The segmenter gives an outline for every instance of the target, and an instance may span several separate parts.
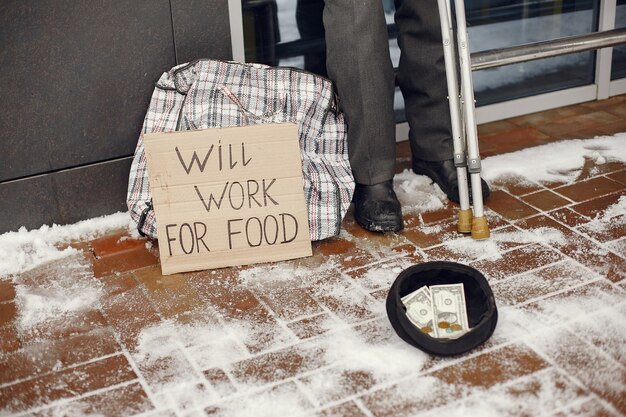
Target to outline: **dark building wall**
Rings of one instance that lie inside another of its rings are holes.
[[[125,200],[130,163],[155,82],[163,72],[175,65],[199,58],[232,59],[227,0],[88,0],[65,2],[54,0],[3,0],[0,4],[0,150],[0,233],[24,227],[33,228],[45,224],[65,224],[92,217],[127,210]]]

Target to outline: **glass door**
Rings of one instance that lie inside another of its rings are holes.
[[[466,10],[471,52],[475,52],[508,47],[570,36],[590,33],[597,30],[599,2],[592,0],[553,1],[549,0],[490,0],[486,1],[470,0],[466,2]],[[584,52],[478,71],[473,73],[475,96],[478,106],[486,105],[590,84],[594,83],[595,67],[595,52]]]
[[[474,72],[473,77],[477,111],[477,121],[481,123],[596,99],[598,95],[598,73],[606,73],[605,79],[612,78],[610,95],[626,93],[626,46],[613,48],[612,60],[596,60],[597,51],[578,53]],[[466,11],[471,52],[475,52],[594,32],[598,30],[600,18],[615,14],[615,27],[626,27],[626,0],[601,0],[589,0],[466,0]],[[244,57],[234,57],[245,61],[302,68],[325,75],[325,55],[324,32],[322,21],[323,0],[229,0],[231,4],[240,3]],[[394,12],[393,0],[381,0],[384,6],[390,36],[389,43],[392,62],[397,66],[400,54],[395,37]],[[400,124],[404,121],[403,100],[398,90],[395,98],[396,118]],[[405,135],[406,127],[400,126],[399,136]],[[239,32],[234,27],[233,37]]]

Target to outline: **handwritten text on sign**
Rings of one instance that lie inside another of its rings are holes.
[[[144,134],[144,139],[150,184],[155,210],[162,268],[164,274],[187,271],[311,256],[307,209],[304,199],[301,163],[296,124],[268,124],[233,128]]]

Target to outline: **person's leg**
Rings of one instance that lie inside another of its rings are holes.
[[[436,2],[429,0],[395,0],[396,8],[395,20],[398,28],[398,41],[401,51],[400,62],[397,77],[404,98],[406,115],[410,130],[409,137],[413,158],[412,168],[418,174],[427,175],[437,183],[452,201],[459,202],[458,181],[453,159],[454,150],[453,146],[444,56],[438,7]],[[483,182],[483,194],[485,198],[490,193],[487,184]]]
[[[326,61],[326,51],[323,43],[325,36],[325,32],[323,24],[323,18],[324,0],[298,0],[296,8],[296,20],[301,39],[306,40],[319,40],[322,45],[318,46],[316,45],[313,52],[305,53],[304,58],[305,62],[304,69],[318,74],[323,76],[327,76]]]
[[[392,180],[395,172],[395,123],[393,109],[394,73],[390,57],[385,19],[381,0],[325,0],[324,21],[326,35],[328,75],[335,83],[340,101],[348,126],[348,152],[356,184],[354,200],[356,221],[364,228],[374,231],[397,231],[403,227],[400,205],[394,192]]]
[[[410,130],[410,142],[413,155],[423,160],[438,161],[449,159],[453,156],[453,145],[452,140],[443,49],[437,2],[430,0],[396,0],[396,10],[395,19],[398,30],[398,42],[401,52],[397,78],[404,98],[406,115]]]
[[[352,169],[357,183],[371,185],[393,178],[395,166],[395,123],[393,111],[394,74],[389,52],[387,32],[381,0],[325,0],[324,23],[326,33],[327,55],[327,66],[329,77],[335,82],[342,108],[345,114],[348,125],[348,145]]]

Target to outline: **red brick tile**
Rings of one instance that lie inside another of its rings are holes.
[[[613,193],[624,191],[624,185],[616,182],[604,177],[597,177],[589,180],[573,183],[575,184],[559,187],[554,189],[555,192],[566,197],[576,202],[580,202],[607,195]]]
[[[262,301],[282,320],[289,321],[305,316],[309,316],[323,312],[323,310],[316,300],[314,300],[306,289],[294,287],[286,287],[280,288],[276,287],[266,291],[256,291]]]
[[[231,365],[231,373],[235,380],[240,383],[261,382],[267,383],[281,381],[318,368],[325,365],[323,350],[318,347],[309,348],[301,345],[297,347],[290,347],[259,355],[239,362]]]
[[[414,245],[408,242],[406,245],[397,246],[392,249],[392,251],[398,254],[402,258],[410,262],[415,263],[420,263],[424,261],[424,256],[422,252]]]
[[[550,217],[570,227],[574,227],[582,225],[586,223],[591,219],[578,213],[569,208],[561,208],[547,213]]]
[[[541,185],[536,183],[524,177],[516,175],[511,176],[501,177],[491,181],[490,184],[492,191],[497,190],[505,191],[516,196],[521,196],[546,189]]]
[[[605,353],[619,364],[626,364],[626,353],[623,348],[623,338],[619,336],[626,333],[626,323],[615,323],[615,311],[611,309],[595,311],[586,317],[582,317],[569,325],[570,329],[580,338],[592,344],[599,350]],[[612,323],[611,325],[615,330],[611,332],[607,332],[605,328],[597,323]]]
[[[366,294],[362,292],[350,283],[344,280],[338,279],[331,284],[330,281],[327,286],[322,283],[311,288],[311,294],[319,303],[346,323],[357,323],[373,317],[377,309],[375,301]]]
[[[458,405],[458,401],[470,387],[477,387],[481,389],[489,388],[504,382],[514,381],[518,378],[534,373],[549,366],[541,357],[527,348],[520,346],[513,345],[482,354],[425,375],[421,375],[384,389],[377,390],[360,398],[374,416],[410,416],[447,405],[451,406]]]
[[[256,415],[259,413],[259,407],[262,403],[266,410],[282,400],[288,397],[289,405],[286,415],[311,415],[313,406],[311,403],[294,382],[289,381],[275,386],[268,386],[248,394],[247,393],[244,401],[236,396],[217,403],[208,407],[203,410],[205,415],[212,416]]]
[[[335,367],[326,369],[299,379],[304,386],[318,401],[322,405],[340,401],[345,398],[360,394],[372,388],[377,382],[375,377],[368,372],[347,370]]]
[[[7,324],[0,327],[0,357],[4,353],[10,353],[15,351],[21,348],[22,344],[19,337],[16,329],[13,324]]]
[[[458,226],[455,221],[447,221],[431,225],[414,227],[405,229],[400,233],[416,246],[422,248],[431,247],[442,243],[447,240],[463,236],[458,233]]]
[[[4,410],[10,412],[18,412],[25,411],[31,408],[51,403],[57,400],[69,398],[87,393],[96,390],[112,386],[135,379],[135,374],[124,356],[118,355],[101,360],[29,380],[0,388],[0,404],[3,404]]]
[[[350,401],[341,404],[322,409],[321,411],[316,414],[319,417],[366,417],[367,415],[360,409],[356,403]]]
[[[547,211],[563,207],[568,205],[572,202],[548,190],[544,190],[521,197],[522,200],[532,206],[542,211]]]
[[[354,240],[358,247],[360,247],[371,250],[378,251],[382,248],[390,248],[401,245],[406,244],[406,240],[396,233],[380,233],[368,231],[356,223],[353,218],[349,217],[343,220],[342,225],[344,229]]]
[[[62,369],[80,363],[112,354],[119,351],[119,347],[112,333],[106,329],[99,329],[92,332],[60,340],[50,340],[30,345],[23,349],[4,356],[0,358],[0,385],[31,377],[45,373]]]
[[[626,371],[604,355],[598,349],[588,347],[583,340],[568,331],[560,329],[554,329],[553,333],[548,336],[538,337],[532,342],[534,346],[567,373],[580,381],[588,389],[613,406],[620,413],[626,412]]]
[[[606,409],[601,402],[595,399],[591,399],[580,403],[575,403],[562,409],[562,410],[554,414],[553,417],[583,417],[587,416],[602,417],[615,417],[614,413]]]
[[[600,110],[605,111],[612,112],[612,109],[626,109],[626,106],[624,106],[624,96],[615,96],[610,98],[602,100],[596,100],[583,103],[580,104],[581,107],[588,108],[594,110]]]
[[[196,293],[195,287],[191,286],[184,275],[178,274],[163,276],[159,266],[153,266],[136,271],[135,270],[134,274],[138,281],[142,283],[146,290],[148,296],[153,303],[164,318],[170,318],[175,317],[183,313],[192,311],[205,305]]]
[[[585,157],[585,162],[582,168],[580,173],[575,181],[580,181],[603,175],[607,176],[613,173],[618,172],[623,169],[625,165],[623,163],[615,161],[611,161],[600,164],[596,163],[595,159],[590,157]]]
[[[136,239],[129,236],[127,231],[123,230],[91,241],[90,244],[94,255],[98,258],[100,258],[116,254],[132,251],[145,246],[148,241],[147,239],[143,238]]]
[[[612,243],[608,245],[611,251],[626,259],[626,239],[622,239],[622,240],[616,242],[612,242]],[[624,278],[626,279],[626,275]]]
[[[537,129],[548,135],[559,138],[570,138],[569,134],[573,132],[577,132],[582,130],[596,128],[603,128],[609,123],[620,121],[619,117],[609,113],[600,111],[593,112],[582,114],[562,119],[556,122],[548,123],[543,125],[537,126]]]
[[[108,417],[128,416],[142,413],[152,410],[153,406],[143,389],[139,383],[131,383],[131,384],[112,389],[98,394],[92,395],[60,405],[56,405],[36,413],[35,416],[48,417],[63,415],[69,416],[74,415],[94,415]]]
[[[325,256],[329,256],[337,254],[344,254],[354,250],[356,246],[355,242],[338,237],[331,237],[331,238],[322,240],[320,241],[312,242],[314,252],[319,252]]]
[[[324,313],[325,314],[319,314],[312,317],[304,318],[287,324],[287,327],[300,339],[306,339],[320,335],[328,331],[329,329],[329,323],[332,323],[332,319],[329,315]]]
[[[14,301],[4,302],[0,303],[0,326],[7,325],[5,324],[13,323],[17,317],[17,307]]]
[[[228,322],[239,323],[248,330],[248,337],[243,342],[250,352],[257,353],[270,348],[278,341],[287,336],[270,312],[249,289],[242,285],[237,285],[237,268],[225,268],[220,270],[194,272],[187,275],[190,283],[195,287],[202,299],[209,303],[222,318]]]
[[[145,344],[143,349],[133,354],[133,358],[143,378],[151,389],[155,392],[163,391],[167,387],[175,387],[201,377],[201,373],[194,368],[183,351],[166,338],[151,338],[151,333],[147,333],[142,340]]]
[[[456,401],[462,396],[462,388],[453,384],[446,384],[437,378],[427,375],[420,375],[387,388],[378,389],[359,398],[372,415],[376,417],[392,416],[397,417],[414,416]]]
[[[103,279],[104,287],[106,293],[101,299],[102,310],[107,319],[126,347],[131,351],[137,347],[137,338],[144,328],[160,322],[160,319],[156,311],[150,302],[145,296],[141,289],[131,275],[123,275],[121,276],[110,276]]]
[[[607,175],[607,177],[614,181],[618,182],[625,185],[626,187],[626,170],[620,170],[615,172],[614,172]]]
[[[438,210],[434,211],[428,211],[420,214],[423,224],[428,225],[451,219],[456,219],[458,216],[459,206],[455,204],[448,201],[444,207]],[[405,220],[405,227],[409,226],[407,221]],[[405,214],[405,218],[407,217]]]
[[[470,386],[478,386],[484,388],[488,388],[500,383],[510,381],[522,376],[527,375],[548,367],[548,363],[533,351],[524,346],[512,345],[471,358],[462,362],[461,366],[450,366],[431,374],[443,382],[448,384]]]
[[[620,218],[613,218],[612,221],[603,221],[595,220],[577,228],[578,231],[602,243],[606,243],[611,241],[618,240],[626,236],[626,214]]]
[[[321,255],[325,262],[330,258],[338,263],[339,267],[343,270],[345,270],[369,264],[377,259],[368,251],[358,246],[354,241],[337,238],[333,238],[318,242],[314,242],[313,248],[315,256]]]
[[[593,110],[580,106],[571,106],[563,107],[516,117],[509,119],[511,123],[521,126],[535,126],[552,123],[566,118],[591,112]]]
[[[225,397],[230,395],[236,392],[236,389],[226,373],[222,369],[218,368],[211,368],[203,372],[204,376],[213,388],[219,397]]]
[[[15,285],[12,281],[8,280],[0,279],[0,302],[12,301],[14,299],[16,294],[15,289]]]
[[[158,264],[158,253],[153,249],[147,249],[143,246],[134,250],[107,256],[93,261],[93,272],[96,277],[103,277],[109,275],[122,273],[149,266]]]
[[[61,317],[48,319],[42,322],[36,323],[29,327],[20,329],[20,337],[25,345],[51,339],[62,339],[81,334],[88,333],[96,329],[101,329],[109,324],[99,310],[83,310],[69,314],[65,314]]]
[[[471,266],[477,269],[490,278],[499,280],[553,263],[563,259],[562,255],[555,251],[538,244],[534,244],[507,252],[500,259],[492,260],[488,259],[471,263]]]
[[[373,264],[366,267],[346,272],[360,287],[369,292],[380,289],[389,289],[401,271],[409,267],[415,263],[413,258],[396,258]]]
[[[536,298],[545,296],[582,284],[594,278],[577,263],[566,260],[558,264],[512,277],[512,278],[496,282],[492,285],[492,289],[499,304],[510,305],[515,305],[527,302]]]
[[[621,280],[626,274],[626,260],[622,258],[591,241],[585,236],[577,233],[544,216],[538,216],[518,222],[518,226],[530,229],[545,227],[556,229],[562,233],[564,238],[562,242],[553,242],[551,246],[565,255],[570,257],[591,269],[605,276],[610,280],[617,282]]]
[[[559,135],[554,136],[549,140],[545,142],[549,143],[558,142],[560,141],[572,139],[576,140],[581,139],[590,139],[595,138],[601,136],[606,136],[606,132],[602,129],[602,125],[598,125],[574,130],[561,132]]]
[[[537,214],[539,212],[527,204],[519,200],[505,192],[497,190],[494,190],[491,194],[489,201],[486,205],[488,208],[494,211],[506,219],[513,220],[517,220]]]
[[[595,198],[586,202],[574,205],[570,208],[574,211],[590,218],[594,218],[603,213],[610,207],[616,204],[622,196],[626,196],[626,191],[623,192],[615,193],[604,196],[603,197]]]
[[[501,251],[522,245],[517,238],[521,232],[517,229],[511,226],[502,226],[497,222],[492,222],[490,216],[488,222],[491,232],[491,237],[483,241],[478,241],[474,240],[468,235],[459,235],[454,238],[446,239],[443,244],[435,247],[423,249],[429,261],[445,261],[466,263],[483,258],[489,253],[488,251],[496,248]],[[506,236],[510,233],[514,233],[509,238]]]
[[[597,316],[615,314],[613,309],[619,307],[623,294],[620,289],[603,279],[596,279],[586,284],[574,287],[553,294],[548,297],[539,299],[525,305],[525,309],[536,313],[541,316],[542,325],[548,332],[553,328],[565,328],[564,324],[568,324],[571,322],[578,321],[586,315],[592,315]],[[587,313],[589,302],[599,306],[590,313]],[[542,337],[540,330],[535,337]],[[566,304],[571,308],[561,308]],[[596,328],[602,323],[595,323]],[[550,342],[556,342],[555,338]]]
[[[220,278],[214,279],[208,278],[208,273],[197,273],[188,278],[201,297],[205,299],[225,317],[232,318],[252,319],[253,317],[257,320],[265,321],[270,315],[266,308],[262,306],[259,301],[252,292],[248,289],[229,281],[224,281]]]
[[[605,134],[612,135],[626,131],[626,121],[623,117],[615,116],[619,118],[615,122],[611,123],[607,123],[597,127],[605,133]]]
[[[511,152],[543,144],[549,139],[549,135],[534,127],[517,127],[515,129],[490,135],[484,135],[480,137],[480,141],[491,144],[498,152],[503,153]]]
[[[480,138],[486,136],[513,130],[519,126],[507,120],[498,121],[482,124],[477,125],[477,131]]]

